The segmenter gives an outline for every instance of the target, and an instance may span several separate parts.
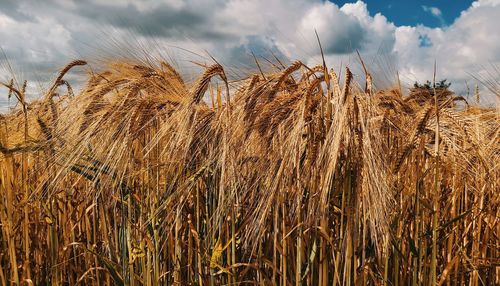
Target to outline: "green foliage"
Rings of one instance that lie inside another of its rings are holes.
[[[422,84],[415,82],[412,89],[423,89],[427,90],[431,93],[433,93],[433,83],[428,80],[427,79],[426,83]],[[435,86],[436,90],[444,89],[448,89],[450,87],[451,83],[446,81],[448,80],[447,79],[443,79],[443,80],[436,82],[436,84]]]

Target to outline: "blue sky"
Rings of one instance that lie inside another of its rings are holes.
[[[402,0],[398,1],[382,0],[365,0],[371,15],[375,15],[376,13],[380,13],[384,15],[397,26],[414,26],[421,24],[430,27],[439,27],[445,25],[449,25],[453,23],[455,19],[459,17],[461,12],[470,7],[473,1],[467,0],[435,0],[431,1],[417,0]],[[353,3],[357,1],[348,1],[334,0],[333,2],[340,6],[344,5],[346,3]],[[441,12],[438,11],[432,8],[437,8]]]
[[[256,71],[252,52],[264,62],[275,55],[287,63],[298,59],[312,67],[322,61],[314,31],[319,33],[328,66],[335,68],[349,65],[356,74],[355,66],[359,66],[356,50],[369,62],[379,88],[390,87],[399,72],[403,85],[410,86],[416,81],[424,82],[432,77],[433,65],[436,60],[438,77],[452,81],[452,88],[464,96],[466,80],[470,86],[481,85],[477,78],[500,82],[500,32],[500,0],[466,0],[404,1],[372,0],[357,1],[293,0],[110,0],[0,0],[0,48],[20,81],[28,79],[28,91],[35,95],[40,88],[48,85],[60,67],[76,58],[83,58],[94,63],[96,68],[103,57],[154,55],[166,57],[189,78],[199,72],[191,61],[209,63],[211,59],[208,53],[222,63],[234,79]],[[0,59],[0,81],[8,82],[12,76],[5,59]],[[8,102],[0,90],[0,112]],[[72,72],[69,79],[78,77]]]

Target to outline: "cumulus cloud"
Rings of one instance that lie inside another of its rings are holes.
[[[447,27],[432,29],[424,26],[408,27],[397,27],[396,32],[396,42],[394,50],[397,55],[400,71],[411,79],[422,81],[431,78],[434,59],[438,65],[438,76],[452,80],[454,88],[460,90],[465,88],[465,80],[474,81],[474,76],[488,72],[487,67],[500,67],[500,36],[497,31],[499,23],[498,16],[494,15],[500,15],[500,1],[477,1],[457,18],[453,24]],[[422,45],[422,36],[427,39],[428,45]]]
[[[442,15],[442,13],[440,9],[436,7],[429,6],[423,5],[422,7],[425,12],[429,12],[430,13],[434,16],[437,17],[441,17]]]
[[[340,54],[349,53],[361,48],[365,40],[366,35],[366,31],[362,26],[360,22],[355,16],[343,12],[334,4],[330,2],[325,2],[309,9],[302,18],[299,24],[298,33],[301,35],[310,35],[306,40],[311,41],[311,35],[315,35],[314,30],[317,30],[323,41],[324,51],[328,54]],[[316,45],[311,52],[319,50]]]
[[[48,81],[56,68],[76,57],[92,57],[104,53],[118,55],[134,54],[134,46],[144,50],[166,51],[169,57],[178,61],[180,67],[194,56],[197,61],[209,60],[204,56],[208,52],[226,65],[247,70],[255,67],[252,54],[269,59],[278,57],[285,61],[299,59],[312,64],[318,62],[320,53],[314,30],[318,31],[328,64],[335,68],[348,64],[355,65],[357,61],[356,50],[360,52],[373,69],[379,67],[378,77],[390,78],[388,82],[394,80],[396,71],[403,75],[402,80],[410,84],[414,81],[424,81],[431,78],[434,60],[438,61],[438,76],[453,81],[452,87],[460,89],[466,79],[473,81],[471,74],[484,74],[486,65],[500,66],[500,34],[496,31],[499,24],[500,0],[477,0],[451,24],[436,28],[430,28],[422,25],[412,26],[396,26],[382,14],[369,14],[369,7],[362,0],[340,6],[328,1],[314,0],[217,0],[213,1],[193,0],[147,0],[143,1],[123,0],[111,1],[89,0],[48,0],[42,3],[32,0],[5,0],[0,2],[0,27],[1,47],[13,65],[21,67],[25,79],[37,81]],[[443,15],[437,7],[421,6],[424,10],[439,18]],[[6,80],[9,75],[4,71],[0,71],[0,80]]]

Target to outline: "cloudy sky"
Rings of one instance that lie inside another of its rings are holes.
[[[9,64],[13,69],[18,79],[28,79],[32,89],[43,87],[60,67],[75,58],[97,60],[107,57],[141,57],[145,54],[165,57],[188,76],[196,74],[191,61],[210,62],[209,53],[225,65],[234,79],[256,69],[251,52],[264,62],[276,56],[286,62],[297,59],[313,65],[318,63],[320,53],[314,31],[318,32],[329,65],[337,69],[343,65],[359,66],[355,53],[358,49],[375,75],[380,86],[394,83],[397,71],[405,84],[432,79],[433,65],[436,59],[438,78],[448,78],[457,92],[465,92],[465,80],[472,87],[481,79],[500,80],[500,0],[484,0],[472,1],[460,0],[408,1],[371,0],[360,1],[283,0],[110,0],[0,0],[0,81],[10,80]],[[0,107],[7,104],[5,92],[0,91]]]

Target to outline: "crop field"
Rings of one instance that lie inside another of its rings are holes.
[[[102,69],[91,69],[85,60],[75,60],[63,68],[43,94],[28,102],[25,81],[1,82],[0,96],[17,98],[17,107],[0,115],[0,285],[466,285],[500,285],[500,107],[480,105],[472,96],[465,99],[434,79],[428,84],[405,89],[395,80],[394,88],[378,89],[373,83],[370,67],[363,64],[364,73],[354,77],[348,67],[336,71],[323,64],[308,66],[299,61],[284,66],[277,60],[269,70],[251,73],[239,80],[228,80],[224,67],[216,62],[203,66],[196,80],[186,80],[167,61],[146,62],[130,60],[111,61]],[[66,77],[75,69],[86,71],[86,83],[73,89]],[[493,93],[500,94],[500,87],[493,87]]]

